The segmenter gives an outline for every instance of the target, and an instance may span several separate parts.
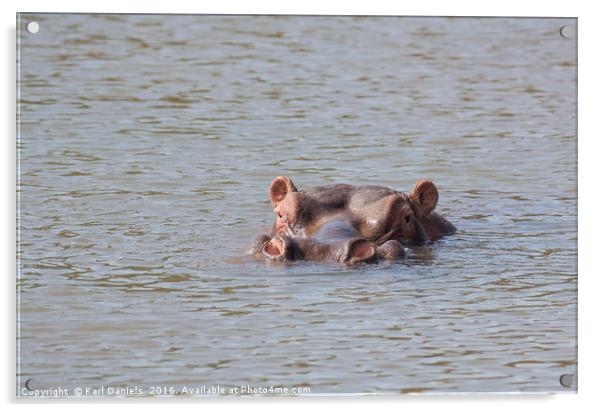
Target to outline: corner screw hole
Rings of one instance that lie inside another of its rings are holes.
[[[559,381],[562,386],[566,388],[568,388],[572,387],[574,378],[574,375],[572,374],[563,374],[562,376],[561,374]]]
[[[39,32],[40,27],[39,25],[36,21],[32,21],[28,23],[27,22],[26,28],[27,32],[31,34],[35,34]]]
[[[560,27],[559,32],[560,36],[564,38],[568,39],[573,37],[573,28],[570,26],[565,25]]]

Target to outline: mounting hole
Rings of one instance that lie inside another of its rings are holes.
[[[28,32],[31,34],[35,34],[39,32],[40,27],[38,23],[34,21],[32,21],[27,23],[26,28],[27,32]]]
[[[560,27],[559,32],[560,36],[567,39],[573,37],[573,29],[571,26],[565,25]]]
[[[562,376],[561,374],[559,381],[560,383],[563,387],[568,388],[572,387],[574,379],[574,375],[572,374],[563,374]]]

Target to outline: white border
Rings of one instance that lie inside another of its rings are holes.
[[[16,402],[31,408],[36,402],[15,400],[15,232],[15,58],[15,28],[16,12],[135,12],[142,13],[334,14],[453,15],[476,16],[500,15],[508,16],[579,17],[579,279],[579,394],[550,396],[524,395],[495,395],[395,397],[380,396],[286,399],[247,398],[237,399],[201,399],[188,406],[184,400],[162,399],[132,402],[111,400],[85,405],[91,408],[104,408],[108,402],[112,407],[156,409],[164,409],[167,403],[196,408],[210,406],[211,408],[237,406],[259,410],[288,408],[297,409],[343,403],[346,409],[361,409],[374,406],[392,408],[420,406],[428,410],[455,409],[480,411],[485,407],[492,411],[543,406],[549,411],[589,407],[600,403],[596,396],[601,373],[599,368],[600,332],[600,279],[602,275],[597,268],[598,240],[602,234],[599,212],[600,186],[598,182],[601,132],[600,127],[600,75],[602,71],[599,48],[602,23],[592,1],[559,1],[531,2],[508,0],[501,2],[490,2],[462,0],[446,1],[393,2],[384,0],[356,1],[325,1],[311,0],[292,2],[255,0],[246,2],[227,0],[212,2],[175,0],[163,1],[132,1],[116,0],[90,1],[41,1],[21,0],[13,4],[1,3],[4,40],[1,44],[4,60],[2,67],[5,93],[1,103],[4,129],[2,152],[2,230],[3,234],[1,248],[6,269],[4,275],[5,284],[2,349],[4,370],[0,379],[3,401],[13,408]],[[82,407],[82,403],[71,401],[66,405],[62,402],[51,402],[38,406],[51,410]]]

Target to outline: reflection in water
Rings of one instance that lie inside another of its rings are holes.
[[[35,15],[42,29],[34,36],[21,33],[20,65],[20,321],[20,378],[60,385],[311,385],[312,392],[561,391],[559,377],[576,371],[576,215],[575,42],[558,36],[558,27],[575,22],[567,19],[516,19],[71,15]],[[458,226],[458,234],[431,245],[411,249],[406,261],[353,268],[307,263],[268,265],[241,257],[253,238],[273,222],[266,192],[272,177],[287,173],[302,187],[335,182],[384,185],[408,191],[419,178],[432,178],[440,189],[440,212]]]

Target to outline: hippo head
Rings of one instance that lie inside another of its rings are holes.
[[[341,184],[314,187],[299,191],[289,177],[280,176],[272,181],[268,193],[276,219],[271,235],[261,235],[251,246],[249,254],[275,262],[284,262],[300,260],[323,261],[334,261],[345,264],[376,261],[381,259],[396,260],[406,256],[403,244],[427,242],[455,232],[455,226],[434,211],[438,201],[438,190],[430,180],[420,180],[408,194],[385,187],[368,185],[356,186]]]
[[[289,177],[279,175],[270,185],[269,196],[276,218],[272,235],[281,235],[296,238],[305,238],[314,234],[330,219],[347,219],[353,227],[357,236],[382,244],[390,239],[397,239],[406,242],[421,243],[430,239],[426,227],[430,214],[435,209],[438,199],[438,190],[430,180],[419,180],[409,194],[404,193],[380,186],[359,186],[339,185],[316,187],[300,192]]]

